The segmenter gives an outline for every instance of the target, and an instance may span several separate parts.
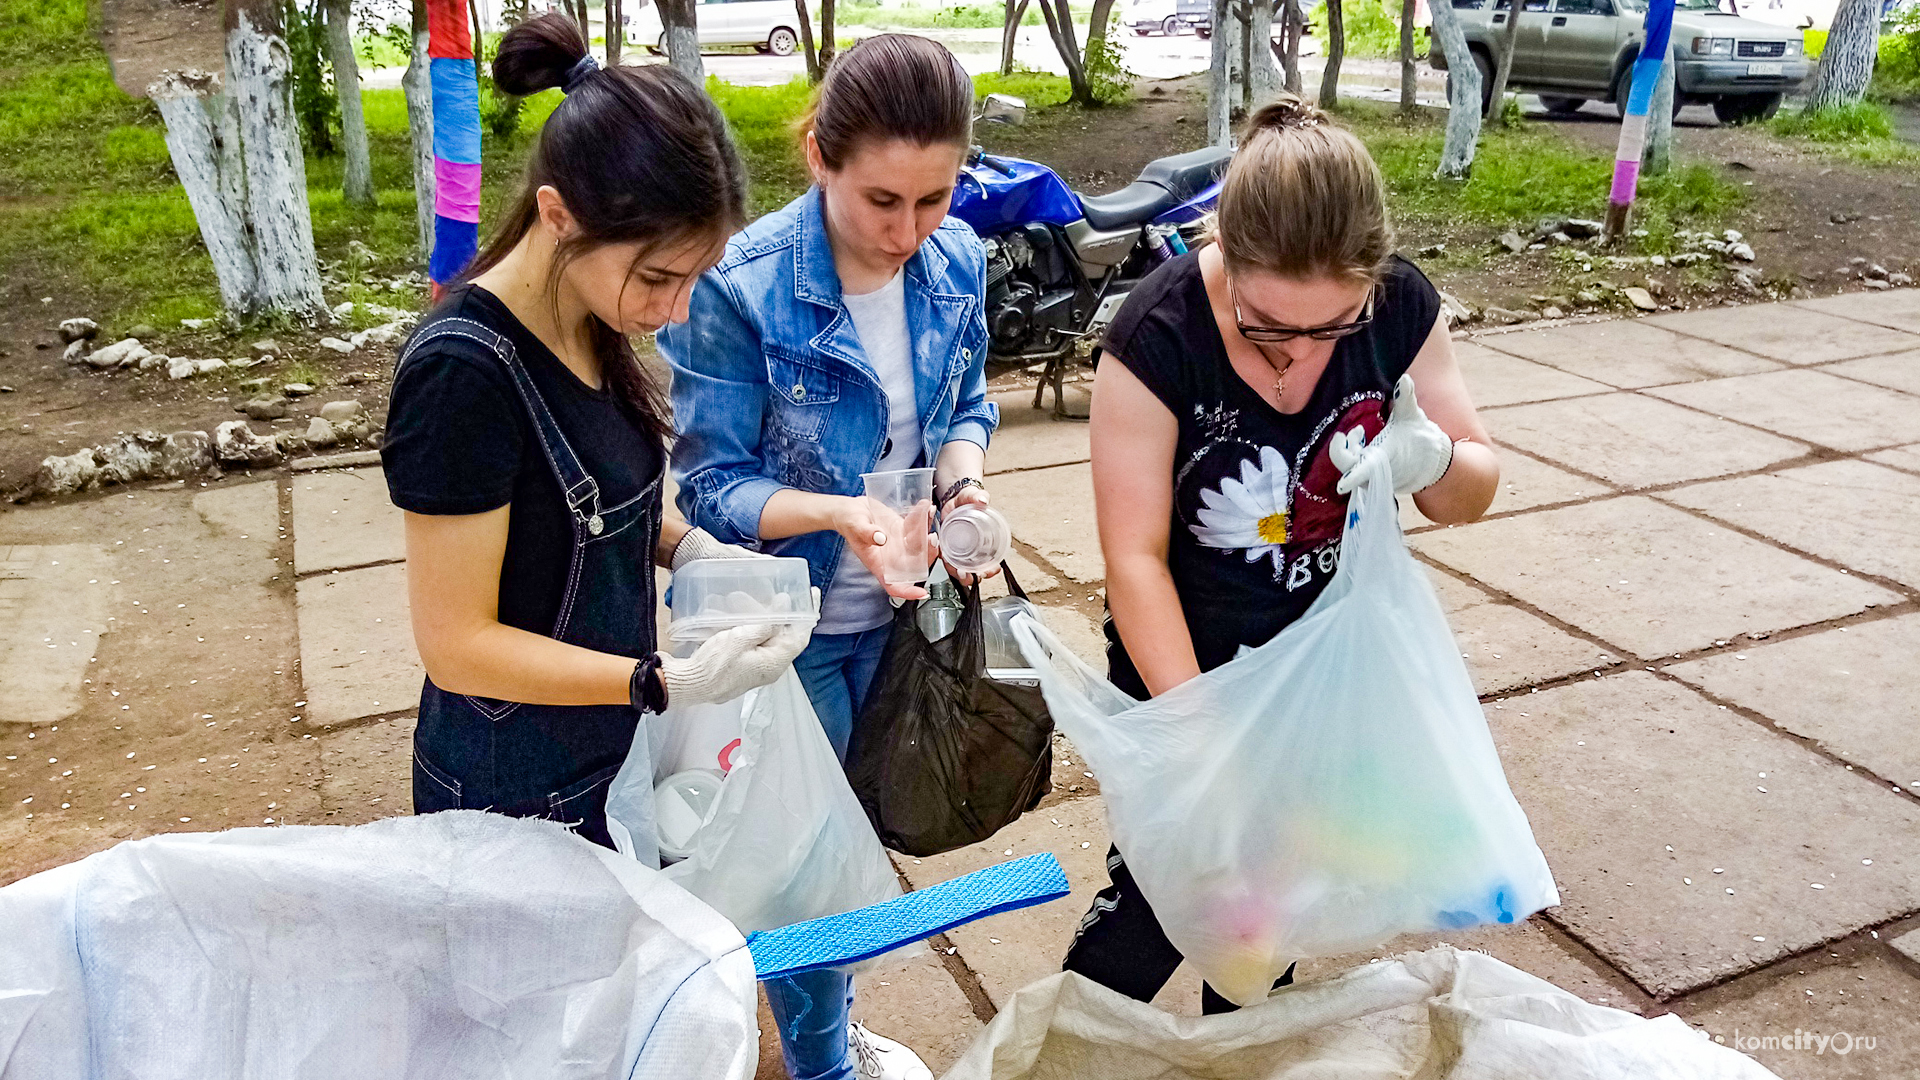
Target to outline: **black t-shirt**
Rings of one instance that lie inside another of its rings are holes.
[[[1335,491],[1340,474],[1327,455],[1331,434],[1361,425],[1371,439],[1384,424],[1385,403],[1432,330],[1440,308],[1437,291],[1417,268],[1396,256],[1376,290],[1373,322],[1359,333],[1340,339],[1304,410],[1293,415],[1278,412],[1234,370],[1211,310],[1196,253],[1176,258],[1153,272],[1130,293],[1106,335],[1105,347],[1153,392],[1179,421],[1168,562],[1202,670],[1210,670],[1231,660],[1242,646],[1260,646],[1306,612],[1335,570],[1347,499]],[[1139,696],[1146,692],[1110,625],[1112,680]]]
[[[409,354],[396,373],[381,454],[391,498],[402,509],[422,514],[451,515],[480,513],[511,504],[509,534],[501,573],[498,619],[504,624],[550,636],[563,601],[574,539],[561,488],[542,449],[528,412],[504,365],[487,346],[467,338],[442,337]],[[470,319],[506,336],[585,470],[600,484],[602,506],[616,506],[633,498],[659,477],[665,461],[662,441],[605,385],[597,391],[583,383],[493,295],[476,285],[452,289],[425,319],[416,335],[444,316]]]

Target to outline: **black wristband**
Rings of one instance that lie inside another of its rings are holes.
[[[975,487],[985,489],[984,483],[979,479],[970,477],[964,477],[957,480],[945,489],[938,497],[939,504],[943,507],[949,503],[963,490],[968,487]]]
[[[667,694],[664,681],[659,674],[661,659],[659,652],[651,652],[638,661],[631,676],[629,690],[631,707],[641,713],[663,714],[667,707]]]

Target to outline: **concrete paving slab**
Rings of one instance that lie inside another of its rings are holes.
[[[1866,460],[1914,473],[1920,473],[1920,444],[1916,444],[1877,452],[1865,456]]]
[[[1598,646],[1588,643],[1519,608],[1496,602],[1490,595],[1443,572],[1429,571],[1478,694],[1488,695],[1546,682],[1566,675],[1604,668],[1620,661]]]
[[[1806,310],[1830,314],[1920,334],[1920,289],[1910,288],[1890,291],[1850,293],[1815,299],[1794,301],[1790,305]]]
[[[1488,410],[1480,414],[1493,437],[1503,443],[1628,489],[1720,476],[1759,468],[1804,455],[1805,446],[1636,393],[1617,394]]]
[[[1635,655],[1653,660],[1743,633],[1787,629],[1856,613],[1872,606],[1900,602],[1899,595],[1643,497],[1625,497],[1416,534],[1408,542],[1420,552]]]
[[[327,824],[348,825],[412,813],[412,743],[416,718],[402,715],[321,735],[319,791]]]
[[[1920,394],[1920,349],[1887,355],[1869,357],[1826,366],[1823,371],[1914,394]]]
[[[1837,756],[1900,786],[1920,786],[1920,742],[1912,735],[1920,725],[1920,707],[1914,696],[1914,658],[1920,655],[1920,614],[1908,614],[1775,642],[1743,644],[1738,652],[1721,654],[1669,667],[1669,673],[1722,699],[1759,713],[1787,732],[1812,740]]]
[[[851,1016],[876,1033],[899,1042],[914,1050],[936,1077],[941,1075],[957,1060],[984,1025],[974,1015],[971,1004],[939,957],[930,949],[911,959],[855,978],[855,999]],[[777,1042],[777,1034],[769,1027],[765,1036]]]
[[[1886,577],[1920,589],[1920,477],[1863,461],[1842,460],[1675,489],[1655,497],[1686,506],[1853,569]]]
[[[1876,1080],[1920,1076],[1920,977],[1872,941],[1853,938],[1674,1002],[1671,1010],[1724,1045],[1735,1047],[1784,1078],[1792,1080]]]
[[[1027,544],[1074,582],[1086,584],[1104,580],[1104,562],[1098,543],[1090,464],[1076,464],[995,476],[992,487],[994,504],[1010,521],[1015,538]]]
[[[1528,360],[1519,358],[1472,341],[1455,340],[1453,344],[1454,353],[1474,404],[1482,408],[1607,392],[1612,387]]]
[[[1061,584],[1060,579],[1042,568],[1017,550],[1009,554],[1008,561],[1022,589],[1031,597],[1058,588]],[[1008,595],[1008,585],[1004,575],[997,575],[982,584],[982,599],[988,599]]]
[[[1595,1004],[1642,1013],[1652,1002],[1630,981],[1569,938],[1540,914],[1516,926],[1483,926],[1463,930],[1398,937],[1374,950],[1335,957],[1302,960],[1296,974],[1296,982],[1320,981],[1359,966],[1444,944],[1460,949],[1483,952]]]
[[[1640,670],[1526,695],[1486,710],[1507,775],[1554,872],[1563,900],[1549,917],[1649,993],[1666,999],[1916,909],[1920,893],[1920,807],[1800,745],[1709,702],[1690,689]]]
[[[1778,304],[1712,308],[1654,316],[1644,320],[1649,324],[1716,343],[1727,345],[1791,364],[1810,364],[1920,347],[1920,338],[1903,332],[1815,310]]]
[[[1894,949],[1917,965],[1920,965],[1920,930],[1911,930],[1892,938],[1889,943]]]
[[[92,544],[0,544],[0,725],[38,726],[56,724],[82,710],[87,673],[109,628],[109,611],[122,602],[122,587],[112,584],[113,559],[101,548]]]
[[[1819,371],[1795,370],[1718,380],[1714,383],[1658,388],[1648,393],[1806,442],[1850,453],[1920,441],[1920,401],[1911,395],[1846,380]]]
[[[1090,457],[1088,423],[1053,419],[1051,409],[1032,409],[1032,391],[1015,390],[989,396],[1001,409],[1001,425],[992,437],[987,460],[988,475],[1088,461]]]
[[[1106,651],[1106,640],[1100,626],[1092,618],[1073,608],[1054,605],[1040,605],[1041,620],[1076,656],[1096,670],[1103,672],[1107,670]]]
[[[319,728],[367,717],[409,709],[417,705],[424,675],[411,635],[404,563],[318,575],[298,582],[296,592],[302,674],[309,704],[305,721]]]
[[[1615,492],[1615,488],[1575,475],[1501,445],[1495,449],[1501,467],[1498,494],[1488,512],[1492,514],[1511,513]],[[1425,527],[1433,524],[1421,514],[1410,496],[1400,499],[1402,529]]]
[[[300,575],[405,559],[403,513],[390,501],[382,469],[369,468],[316,473],[294,477],[291,483],[295,570]]]
[[[1778,363],[1654,326],[1643,320],[1620,320],[1493,335],[1478,340],[1480,344],[1621,389],[1699,380],[1778,369]]]
[[[206,524],[237,539],[251,539],[270,544],[274,542],[281,522],[278,485],[275,481],[254,481],[215,488],[195,494],[191,502],[193,509]]]

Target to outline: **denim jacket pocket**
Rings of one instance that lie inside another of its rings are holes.
[[[841,381],[839,375],[771,351],[767,357],[770,390],[769,409],[773,420],[785,433],[800,439],[818,442],[824,430],[834,403],[838,401],[841,393]]]

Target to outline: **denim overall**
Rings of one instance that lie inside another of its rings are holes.
[[[640,717],[629,705],[570,706],[525,704],[446,692],[426,680],[414,741],[413,793],[415,813],[476,808],[518,817],[543,817],[570,825],[585,838],[612,848],[605,821],[606,790],[628,754]],[[527,373],[510,340],[477,322],[453,317],[428,322],[408,343],[407,354],[436,339],[456,336],[485,344],[511,376],[548,462],[561,487],[572,522],[573,546],[565,593],[550,637],[591,650],[638,658],[656,647],[654,555],[661,528],[662,479],[658,475],[640,494],[618,506],[603,507],[598,483],[585,471]]]

